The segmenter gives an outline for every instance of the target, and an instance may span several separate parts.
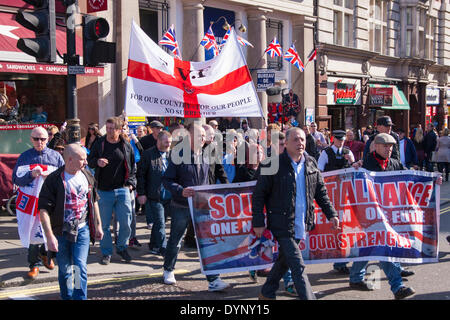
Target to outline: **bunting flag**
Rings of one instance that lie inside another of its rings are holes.
[[[216,41],[214,34],[212,30],[212,26],[210,26],[208,30],[204,36],[200,44],[205,47],[206,50],[209,50],[213,49],[214,56],[217,56],[219,53],[219,48]]]
[[[277,39],[275,37],[266,49],[264,53],[268,53],[272,59],[273,58],[278,56],[282,56],[282,48],[279,43]]]
[[[284,59],[288,61],[296,67],[302,72],[304,71],[304,66],[295,48],[294,44],[291,45],[291,46],[285,54],[284,57]]]
[[[246,46],[248,46],[253,47],[253,45],[245,39],[239,36],[237,36],[237,39],[240,44],[245,47]],[[227,32],[223,38],[223,39],[219,47],[220,47],[221,50],[223,46],[226,42],[229,36],[231,29],[231,27]]]
[[[172,24],[170,28],[167,31],[159,42],[159,44],[168,48],[175,56],[177,58],[181,60],[182,59],[180,53],[178,44],[176,39],[174,25]]]
[[[231,31],[230,35],[219,56],[212,60],[200,62],[181,61],[170,56],[162,48],[155,44],[139,26],[134,21],[131,31],[126,91],[125,109],[127,116],[151,116],[192,118],[209,117],[263,117],[262,110],[249,70],[234,31]]]
[[[317,56],[316,48],[315,50],[314,48],[310,54],[309,54],[307,58],[309,63],[310,60],[311,61],[316,60]]]

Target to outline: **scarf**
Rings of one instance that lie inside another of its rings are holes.
[[[373,155],[375,159],[383,170],[386,170],[389,160],[390,159],[384,159],[380,156],[379,156],[374,150]]]

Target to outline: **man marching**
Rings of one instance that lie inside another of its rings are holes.
[[[38,206],[38,199],[40,190],[45,179],[49,174],[65,164],[61,155],[57,151],[47,148],[48,136],[47,131],[42,127],[35,127],[31,133],[31,140],[33,147],[21,154],[13,171],[13,183],[19,186],[19,190],[16,202],[16,208],[19,234],[22,245],[28,249],[28,261],[30,270],[27,278],[34,279],[39,275],[39,267],[43,263],[46,268],[50,270],[54,269],[54,264],[52,260],[48,260],[45,245],[46,240],[43,233],[39,217]]]

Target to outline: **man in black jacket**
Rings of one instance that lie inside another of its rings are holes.
[[[433,163],[431,161],[433,151],[435,151],[437,144],[438,137],[434,129],[434,125],[432,123],[428,123],[427,126],[427,132],[425,136],[424,137],[423,143],[424,149],[425,163],[425,167],[428,172],[432,172],[434,171],[433,167]]]
[[[306,137],[306,146],[305,150],[308,154],[310,156],[316,159],[316,161],[319,157],[319,153],[317,151],[317,146],[314,137],[310,134],[308,125],[304,125],[303,128],[304,133],[305,131]]]
[[[332,224],[333,228],[338,229],[339,225],[338,215],[331,203],[322,177],[315,160],[304,153],[306,141],[305,133],[300,129],[295,127],[287,130],[286,135],[286,150],[278,157],[279,169],[276,173],[269,175],[259,175],[253,195],[252,205],[253,211],[252,225],[256,236],[260,237],[266,227],[272,232],[279,245],[279,255],[261,291],[259,299],[275,299],[280,280],[289,268],[291,270],[296,290],[301,299],[315,299],[307,276],[304,272],[305,266],[298,245],[299,241],[306,238],[306,233],[315,227],[314,200],[316,201]],[[266,207],[267,215],[267,226],[265,224],[264,207]]]
[[[55,253],[58,264],[58,276],[61,298],[65,300],[87,300],[87,261],[90,241],[101,240],[103,235],[97,201],[98,197],[94,185],[94,179],[89,171],[85,169],[86,163],[86,152],[77,144],[71,144],[66,146],[64,153],[65,165],[48,176],[45,181],[40,192],[38,207],[43,229],[47,240],[48,250]],[[72,289],[68,284],[71,279],[80,285]],[[77,267],[77,272],[72,271],[73,266]]]
[[[171,195],[169,191],[162,186],[162,177],[167,169],[170,156],[169,152],[172,141],[172,137],[170,133],[166,131],[162,131],[158,134],[156,146],[149,149],[144,152],[141,159],[138,164],[137,169],[137,187],[138,201],[141,205],[148,204],[152,217],[153,225],[150,238],[149,249],[151,253],[164,255],[166,244],[165,221],[170,208]]]
[[[181,239],[187,228],[190,218],[191,220],[188,202],[188,198],[193,196],[196,191],[190,187],[209,184],[209,178],[210,166],[203,161],[202,148],[206,140],[206,133],[202,126],[197,124],[191,124],[188,130],[190,134],[183,140],[183,144],[189,141],[190,147],[189,151],[184,148],[180,153],[181,158],[177,158],[177,150],[173,149],[169,164],[163,178],[163,186],[171,192],[172,196],[171,229],[164,259],[164,273],[163,275],[165,284],[175,284],[176,280],[174,275],[174,271],[178,253],[180,249]],[[208,291],[220,291],[230,286],[220,279],[219,275],[207,275],[206,277],[209,283]],[[184,152],[190,152],[186,155]]]
[[[113,211],[120,226],[118,236],[116,248],[118,253],[126,262],[130,262],[131,258],[127,250],[128,241],[131,234],[132,208],[131,201],[132,191],[136,186],[136,170],[134,152],[132,146],[121,137],[123,122],[119,117],[113,117],[106,120],[106,135],[98,139],[92,147],[88,159],[89,167],[95,169],[95,175],[98,192],[100,197],[99,202],[100,211],[103,227],[104,237],[100,243],[100,247],[103,255],[100,263],[106,265],[110,263],[111,257],[113,252],[112,239],[109,229]]]

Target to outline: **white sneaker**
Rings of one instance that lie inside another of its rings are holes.
[[[175,276],[173,271],[164,271],[163,274],[164,279],[164,283],[170,285],[176,284],[176,281]]]
[[[217,279],[209,283],[208,290],[208,291],[213,292],[217,291],[221,291],[229,287],[230,285],[219,278],[217,278]]]

